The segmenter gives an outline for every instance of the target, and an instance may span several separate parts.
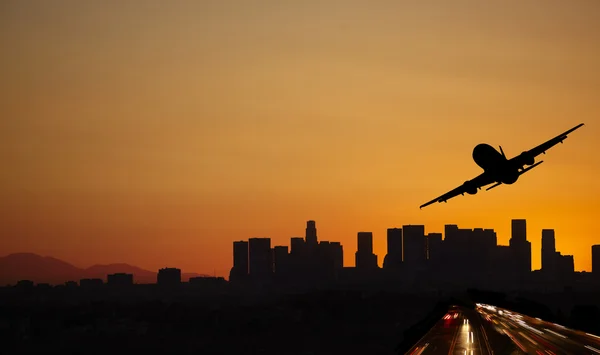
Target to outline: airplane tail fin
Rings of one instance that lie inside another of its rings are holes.
[[[501,154],[502,154],[502,155],[506,160],[506,156],[501,146],[499,146]]]

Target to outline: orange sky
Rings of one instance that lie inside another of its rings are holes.
[[[385,229],[406,224],[426,224],[426,232],[442,231],[445,223],[496,229],[500,244],[508,244],[511,218],[527,218],[535,270],[540,267],[541,228],[555,228],[559,252],[575,255],[576,270],[591,270],[591,244],[599,244],[600,174],[600,103],[600,2],[594,0],[428,1],[203,1],[84,2],[76,1],[29,2],[3,1],[0,5],[0,207],[0,255],[23,251],[55,256],[80,266],[125,261],[151,270],[166,266],[227,276],[232,263],[232,240],[271,236],[274,245],[288,245],[290,236],[303,235],[306,219],[316,219],[319,239],[343,242],[346,265],[353,265],[357,231],[372,231],[380,265],[385,254]],[[582,122],[587,124],[542,158],[546,161],[514,184],[421,209],[417,207],[481,173],[470,156],[474,145],[483,142],[502,147],[510,158]]]

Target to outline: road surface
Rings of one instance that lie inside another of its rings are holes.
[[[479,316],[477,312],[464,308],[455,307],[450,309],[446,315],[411,349],[406,353],[413,355],[443,354],[478,355],[486,355],[491,354],[489,344]]]
[[[504,333],[518,346],[522,353],[527,354],[545,355],[578,354],[600,354],[600,338],[596,335],[570,329],[563,326],[531,317],[504,309],[488,305],[477,305],[477,311],[482,316],[483,322],[487,322],[498,332]]]
[[[425,336],[406,353],[410,355],[433,355],[437,354],[460,355],[487,355],[496,354],[519,355],[529,354],[536,355],[563,355],[585,354],[600,355],[600,336],[570,329],[560,325],[523,315],[518,313],[488,305],[478,304],[475,310],[459,307],[453,307],[448,312]]]

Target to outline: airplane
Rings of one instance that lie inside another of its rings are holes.
[[[566,139],[568,134],[585,125],[582,123],[565,132],[530,150],[522,152],[521,154],[510,159],[507,159],[501,146],[500,147],[500,152],[488,144],[480,144],[475,147],[472,154],[473,159],[478,166],[485,171],[471,180],[466,181],[460,186],[439,197],[428,202],[420,206],[420,209],[436,202],[446,202],[450,199],[459,195],[469,194],[474,195],[483,187],[490,184],[496,183],[485,190],[488,191],[502,184],[510,185],[516,182],[521,175],[541,164],[544,161],[535,162],[535,157],[541,154],[545,154],[547,150],[560,142],[561,144]]]

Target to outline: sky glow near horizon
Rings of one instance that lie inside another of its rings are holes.
[[[557,251],[574,256],[576,270],[591,270],[591,244],[600,244],[598,217],[600,210],[599,158],[600,114],[600,2],[588,0],[454,1],[354,1],[206,1],[82,2],[73,1],[35,2],[4,1],[0,6],[0,77],[0,236],[0,255],[24,251],[54,256],[84,267],[98,263],[125,262],[152,270],[171,265],[187,271],[227,276],[232,263],[232,241],[270,236],[273,245],[288,245],[291,236],[303,236],[306,220],[316,219],[319,239],[343,242],[345,266],[353,266],[357,231],[372,231],[380,265],[386,252],[386,228],[425,223],[426,232],[443,232],[443,224],[457,224],[462,228],[495,228],[499,244],[508,245],[511,218],[527,218],[534,270],[540,268],[541,229],[555,228]],[[514,184],[418,210],[418,206],[456,187],[481,172],[470,157],[474,146],[483,142],[502,147],[510,158],[582,122],[587,124],[539,158],[545,161]]]

